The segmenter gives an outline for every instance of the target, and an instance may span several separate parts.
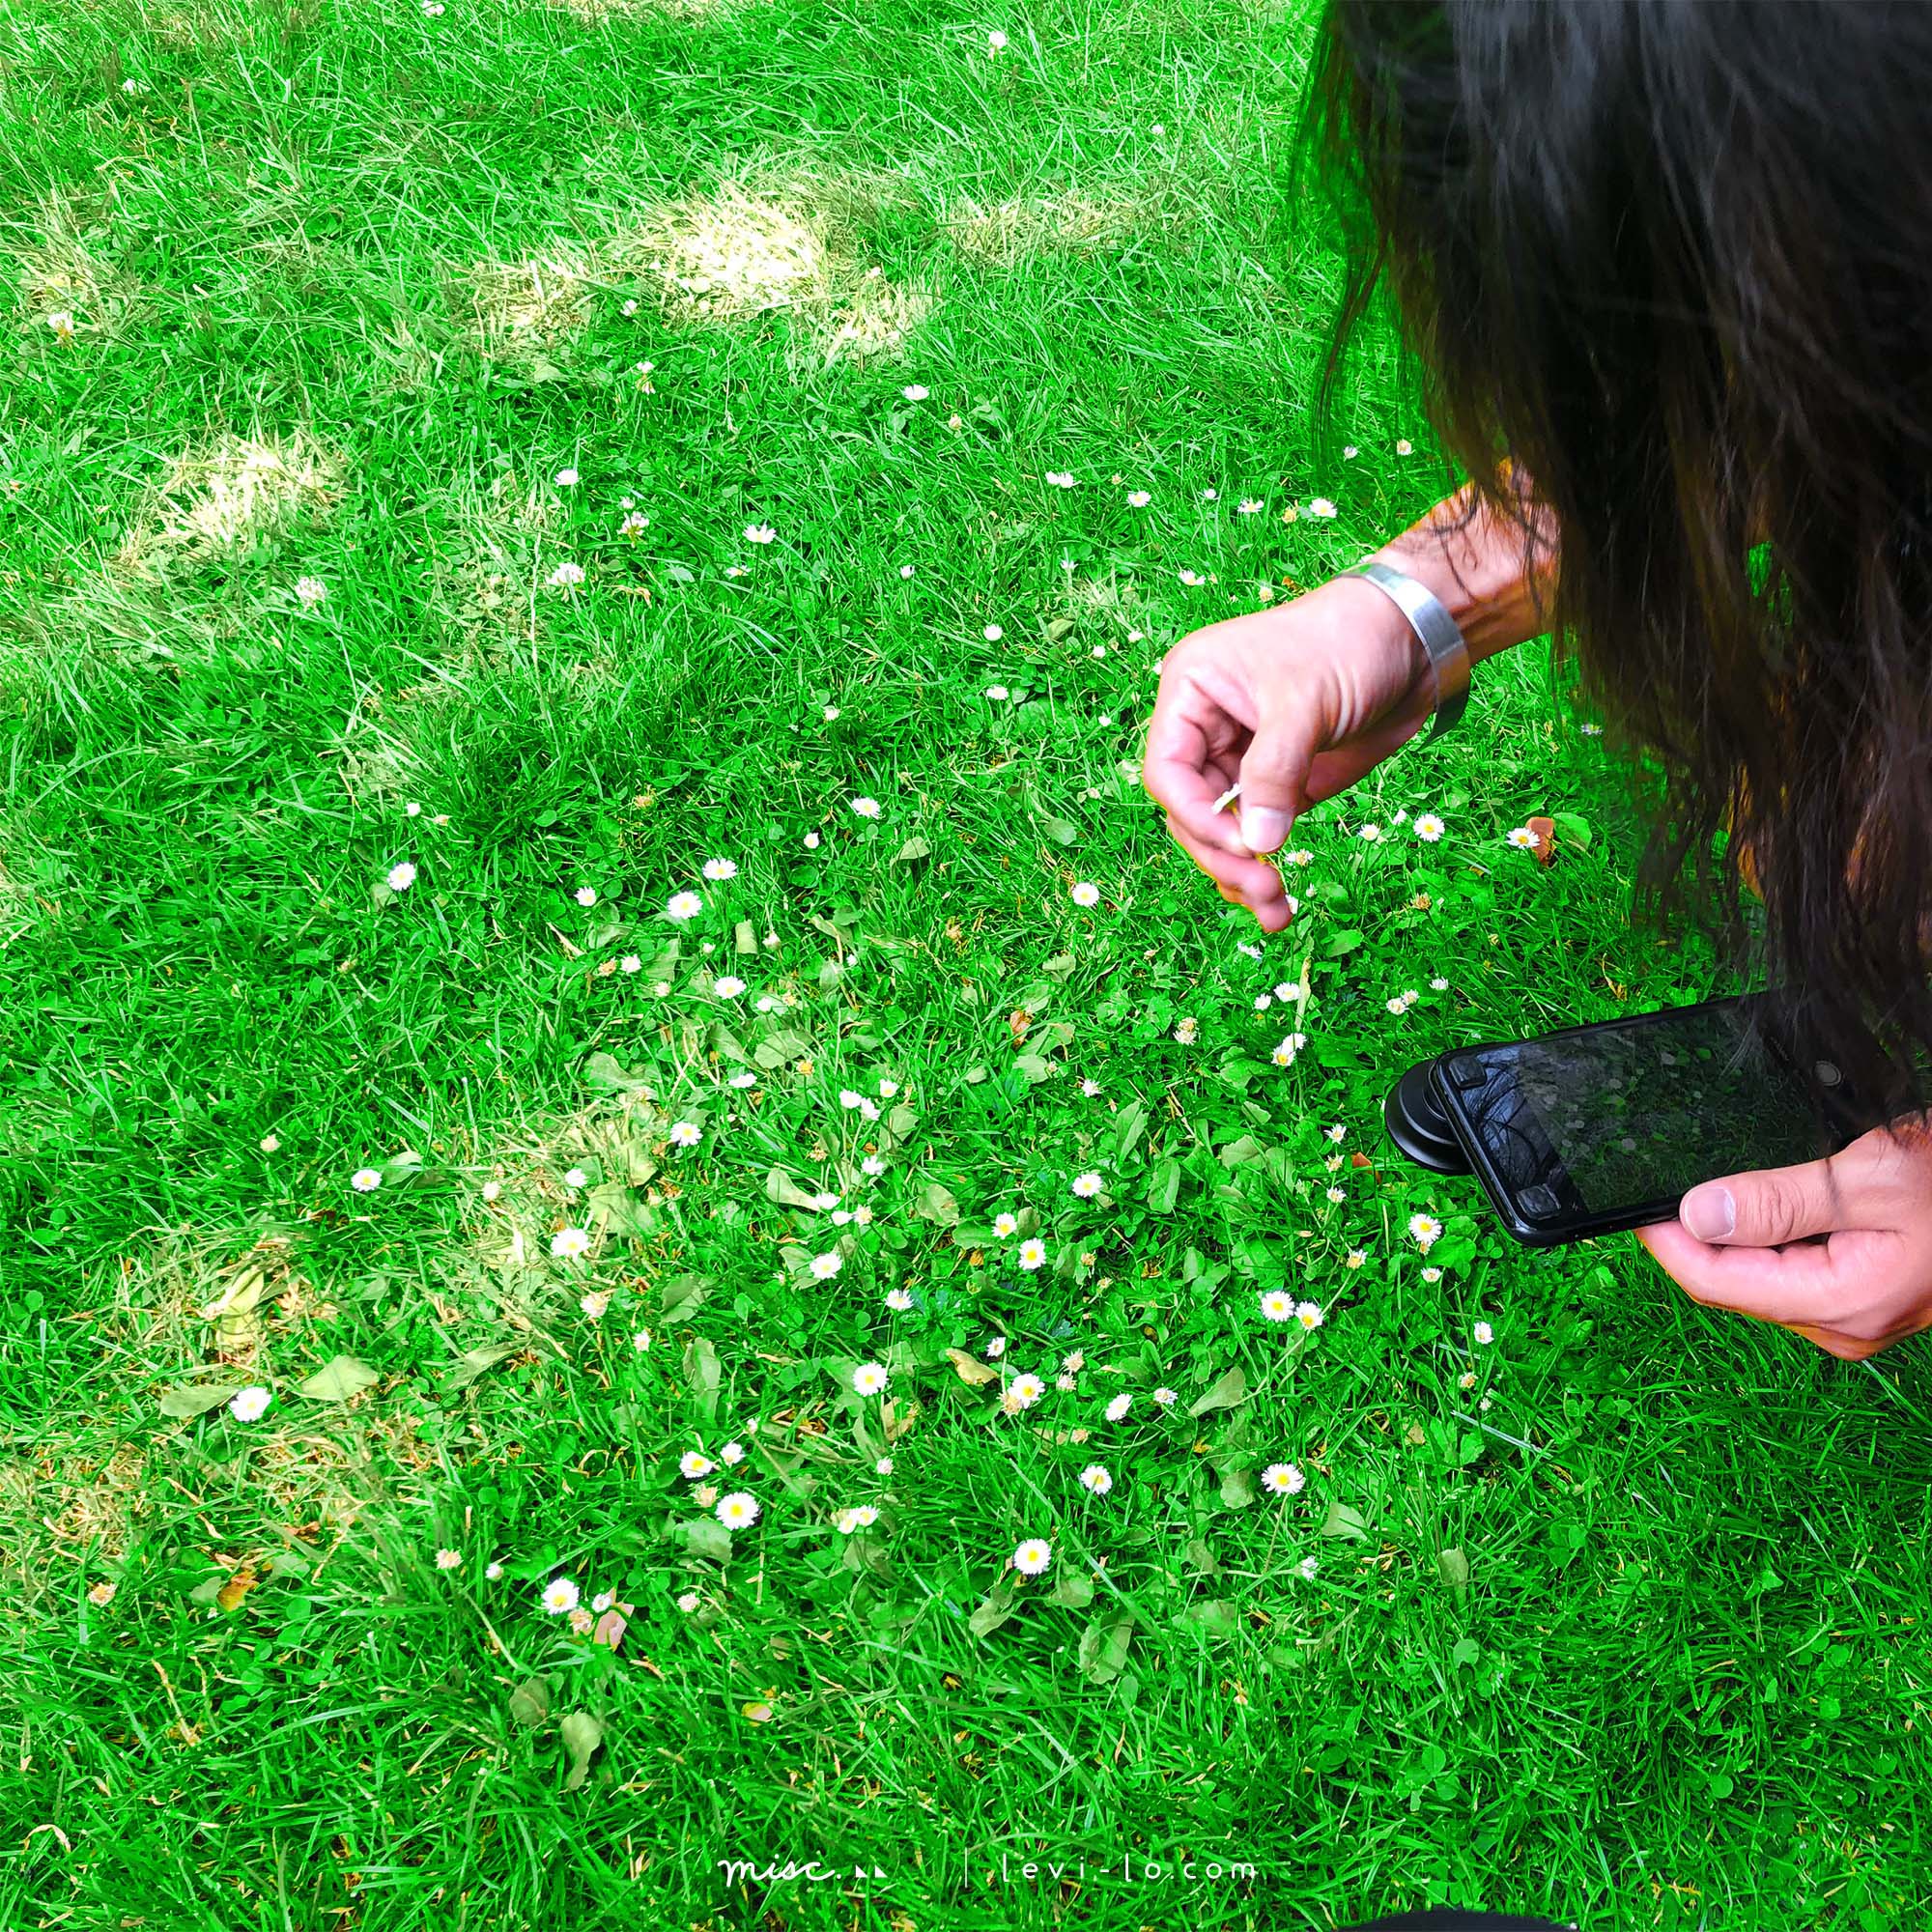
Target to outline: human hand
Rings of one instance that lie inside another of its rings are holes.
[[[1167,655],[1144,761],[1145,788],[1167,811],[1168,830],[1230,902],[1248,905],[1265,931],[1281,931],[1292,916],[1279,874],[1264,858],[1284,844],[1295,817],[1309,806],[1344,790],[1415,733],[1428,715],[1432,688],[1425,655],[1398,606],[1360,577],[1344,576],[1279,608],[1210,625],[1183,639]],[[1214,802],[1238,781],[1240,811],[1214,812]]]
[[[1639,1239],[1693,1300],[1787,1326],[1836,1356],[1858,1361],[1932,1324],[1932,1138],[1923,1116],[1868,1132],[1831,1158],[1705,1182],[1685,1194],[1677,1220],[1636,1230]]]

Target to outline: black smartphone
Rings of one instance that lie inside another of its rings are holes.
[[[1749,995],[1573,1028],[1528,1039],[1450,1049],[1428,1066],[1429,1095],[1511,1233],[1525,1245],[1548,1246],[1674,1218],[1683,1193],[1705,1179],[1807,1161],[1837,1151],[1873,1123],[1833,1066],[1822,1061],[1804,1068],[1781,1041],[1775,1010],[1764,995]]]

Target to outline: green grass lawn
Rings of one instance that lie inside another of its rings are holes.
[[[492,1],[6,0],[0,7],[0,252],[14,338],[0,420],[0,1207],[1,1925],[193,1928],[1319,1926],[1430,1900],[1545,1910],[1590,1925],[1858,1928],[1926,1922],[1931,1436],[1922,1343],[1859,1367],[1685,1300],[1627,1236],[1530,1255],[1497,1233],[1475,1186],[1408,1169],[1380,1135],[1382,1093],[1425,1053],[1721,991],[1706,952],[1631,930],[1628,786],[1530,650],[1484,668],[1467,725],[1304,821],[1297,923],[1266,944],[1172,849],[1136,776],[1162,652],[1194,626],[1321,582],[1448,490],[1386,352],[1364,363],[1340,448],[1311,436],[1308,400],[1338,265],[1293,242],[1291,119],[1310,19],[1249,0],[1045,0],[987,16],[921,0]],[[1547,871],[1504,837],[1535,810],[1572,816]],[[1261,1313],[1271,1291],[1321,1311],[1315,1329]]]

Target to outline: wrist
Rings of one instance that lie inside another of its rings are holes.
[[[1408,530],[1371,554],[1372,558],[1408,575],[1438,598],[1461,630],[1473,664],[1542,634],[1548,628],[1547,598],[1554,579],[1554,550],[1551,542],[1542,575],[1543,610],[1525,566],[1523,531],[1498,522],[1485,505],[1461,527],[1469,497],[1466,490],[1439,504]]]

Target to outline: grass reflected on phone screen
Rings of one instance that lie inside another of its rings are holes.
[[[1520,1088],[1589,1212],[1678,1195],[1712,1177],[1804,1162],[1827,1152],[1832,1141],[1816,1121],[1805,1088],[1789,1065],[1731,1012],[1692,1009],[1683,1018],[1522,1044],[1514,1054]]]

